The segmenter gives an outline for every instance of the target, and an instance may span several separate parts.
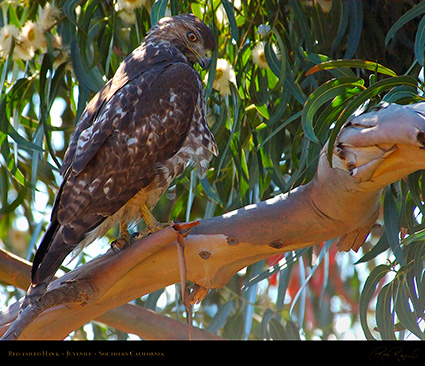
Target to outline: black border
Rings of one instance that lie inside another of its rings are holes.
[[[270,341],[1,341],[0,346],[0,361],[13,362],[32,360],[49,361],[60,361],[64,360],[77,361],[120,359],[124,361],[140,361],[151,364],[166,363],[175,360],[181,360],[190,363],[201,364],[205,362],[224,361],[252,362],[267,362],[275,360],[280,361],[301,362],[336,361],[367,362],[375,365],[394,364],[425,364],[425,342],[417,341]],[[255,361],[254,356],[260,361]]]

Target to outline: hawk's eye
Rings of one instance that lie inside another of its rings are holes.
[[[187,33],[187,37],[189,41],[193,42],[197,41],[198,38],[197,37],[194,32],[190,31]]]

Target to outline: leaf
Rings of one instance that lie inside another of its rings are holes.
[[[253,276],[244,283],[242,287],[249,287],[267,278],[280,271],[288,268],[300,258],[309,248],[305,248],[292,252],[285,257],[285,262],[282,264],[277,264],[272,267],[270,267],[265,271],[261,273],[256,276]]]
[[[272,133],[267,136],[258,146],[258,149],[260,149],[271,139],[279,133],[282,129],[286,127],[297,119],[302,115],[302,111],[300,111],[294,114],[290,117],[282,122],[278,127],[274,129]]]
[[[374,62],[362,60],[352,60],[343,59],[339,60],[333,60],[324,62],[316,65],[307,71],[306,76],[317,72],[323,70],[329,70],[337,68],[356,68],[365,69],[374,72],[394,77],[398,75],[395,72],[387,67],[381,65],[381,64]]]
[[[270,116],[266,105],[256,106],[258,105],[253,105],[253,106],[262,117],[269,120]],[[245,109],[248,110],[249,110],[250,106]]]
[[[313,276],[315,272],[321,263],[323,259],[325,254],[329,251],[331,245],[333,244],[334,240],[328,240],[322,248],[315,264],[311,270],[311,271],[308,277],[307,277],[295,296],[292,303],[291,308],[293,308],[298,299],[303,293],[305,287],[309,282]]]
[[[280,61],[273,48],[272,44],[269,40],[265,42],[264,49],[264,55],[266,59],[268,65],[275,76],[278,77],[279,85],[283,84],[285,80],[286,74],[286,69],[287,63],[286,54],[283,43],[278,34],[274,29],[274,33],[278,38],[278,42],[280,46],[281,50],[281,59]]]
[[[300,27],[300,32],[305,40],[305,48],[308,53],[313,52],[314,42],[313,37],[310,26],[309,27],[309,22],[303,9],[302,4],[299,0],[290,0],[290,4],[291,8],[294,12],[295,18]]]
[[[236,21],[234,12],[233,7],[229,2],[228,0],[221,0],[221,2],[224,8],[229,21],[230,28],[232,41],[235,43],[237,43],[239,39],[239,32]]]
[[[284,340],[289,339],[286,331],[284,327],[277,319],[273,318],[271,318],[268,326],[269,330],[268,332],[269,334],[269,339],[276,340]]]
[[[65,15],[74,25],[78,27],[78,24],[75,15],[75,8],[79,5],[80,1],[81,0],[67,0],[63,5],[62,10]]]
[[[242,293],[243,298],[247,301],[243,309],[244,328],[244,332],[243,339],[247,340],[251,330],[252,323],[254,311],[254,305],[256,301],[258,284],[254,285],[246,288]],[[264,265],[264,260],[263,260],[253,264],[249,268],[249,272],[252,277],[256,277],[261,271]]]
[[[261,321],[260,328],[261,334],[261,338],[262,340],[266,340],[270,339],[269,334],[269,324],[274,315],[273,311],[269,308],[267,308],[264,313]]]
[[[94,71],[93,69],[88,66],[87,62],[82,60],[79,47],[75,38],[71,43],[71,58],[74,72],[79,82],[84,86],[94,92],[98,91],[103,87],[104,83],[100,74],[98,70]]]
[[[398,291],[397,295],[395,299],[395,310],[398,318],[401,323],[410,331],[414,334],[420,339],[425,341],[425,335],[421,330],[418,324],[418,317],[410,308],[409,302],[408,291],[404,282],[401,282]]]
[[[254,104],[260,106],[265,104],[269,96],[269,92],[267,82],[267,78],[259,68],[255,68],[252,74],[251,81],[249,87],[249,94]],[[257,83],[258,85],[258,91],[257,88]]]
[[[386,190],[384,198],[383,212],[385,227],[384,233],[387,237],[389,245],[396,258],[398,263],[403,266],[406,264],[400,244],[399,239],[399,226],[396,203],[393,197],[390,186],[388,186]]]
[[[210,199],[214,201],[219,205],[223,207],[223,203],[220,198],[220,197],[210,184],[207,178],[206,177],[200,180],[203,188],[207,194]]]
[[[424,58],[425,36],[425,16],[424,16],[419,23],[415,38],[414,47],[415,56],[419,64],[423,67],[425,62],[424,63]]]
[[[394,88],[387,93],[385,95],[382,99],[383,102],[392,103],[397,103],[404,104],[407,102],[409,103],[423,100],[419,99],[417,88],[411,86],[407,86],[401,85],[403,86],[398,86]]]
[[[288,320],[286,323],[285,331],[286,331],[288,341],[289,340],[301,340],[300,333],[298,328],[294,322]]]
[[[157,0],[153,5],[151,11],[151,26],[153,26],[163,17],[164,17],[167,7],[168,3],[168,0]]]
[[[9,146],[7,143],[3,143],[0,148],[2,153],[5,164],[5,166],[13,178],[21,185],[28,188],[32,188],[31,184],[28,181],[25,176],[19,168],[15,163],[15,158],[11,155],[10,151]],[[0,132],[0,139],[3,134],[4,133]]]
[[[233,307],[233,301],[229,301],[220,306],[217,312],[212,319],[206,329],[208,331],[215,333],[224,325]]]
[[[335,53],[337,48],[340,44],[346,32],[348,26],[349,20],[349,8],[348,3],[345,1],[341,3],[342,10],[339,14],[339,22],[338,29],[333,41],[332,42],[332,53]]]
[[[377,303],[375,316],[377,324],[377,326],[383,340],[396,340],[395,334],[394,323],[394,315],[392,307],[392,293],[393,283],[391,282],[383,287],[380,291],[377,298]]]
[[[293,95],[296,100],[301,104],[305,103],[307,99],[302,89],[299,84],[295,81],[289,71],[288,72],[289,67],[287,65],[286,69],[287,67],[286,75],[284,81],[284,88],[288,90],[289,93]]]
[[[145,304],[145,308],[150,309],[156,311],[157,304],[158,300],[162,294],[165,290],[164,288],[163,288],[148,294]]]
[[[373,296],[375,292],[377,285],[381,281],[383,277],[391,271],[390,267],[386,265],[379,265],[373,269],[369,275],[366,281],[360,296],[359,313],[361,326],[365,335],[368,340],[375,340],[368,327],[367,319],[369,303]]]
[[[8,214],[13,212],[17,207],[22,204],[27,195],[27,190],[25,189],[20,189],[17,197],[9,204],[7,201],[7,196],[5,202],[0,208],[0,215]],[[3,192],[3,190],[0,191]]]
[[[382,80],[377,82],[370,87],[358,94],[344,110],[339,117],[335,124],[335,126],[331,133],[329,140],[328,155],[328,160],[330,165],[332,166],[332,159],[333,147],[337,136],[340,130],[343,125],[354,113],[360,106],[370,99],[383,92],[397,86],[404,85],[417,86],[417,81],[413,78],[409,76],[400,76]]]
[[[424,2],[420,2],[400,17],[393,25],[388,32],[386,37],[385,40],[385,45],[388,45],[389,41],[392,39],[399,29],[400,29],[408,22],[416,17],[425,13],[425,4]]]
[[[360,40],[361,35],[363,28],[363,10],[362,1],[354,0],[348,0],[349,16],[350,20],[349,25],[348,44],[343,58],[349,59],[353,57],[358,47]]]
[[[241,339],[243,335],[244,325],[242,313],[240,311],[234,315],[230,316],[228,320],[223,329],[222,337],[224,338],[231,339]]]
[[[380,254],[389,248],[389,245],[387,237],[384,233],[377,243],[361,258],[356,262],[353,264],[357,264],[366,262],[371,260],[375,258]]]
[[[304,105],[302,116],[302,125],[307,138],[316,143],[320,143],[316,135],[313,128],[314,116],[321,106],[330,100],[344,93],[348,90],[356,88],[363,88],[363,80],[356,78],[341,78],[339,79],[333,79],[323,84],[312,93],[310,95]]]

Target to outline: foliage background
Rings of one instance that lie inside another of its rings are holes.
[[[422,100],[425,35],[425,3],[414,0],[315,0],[257,0],[154,1],[128,0],[59,0],[50,2],[61,11],[44,31],[42,46],[34,48],[32,57],[19,58],[18,50],[23,38],[15,37],[12,48],[0,60],[0,246],[30,260],[46,225],[60,179],[58,170],[76,122],[87,102],[112,75],[124,57],[140,44],[151,25],[164,15],[191,12],[203,19],[213,30],[218,46],[210,73],[204,73],[208,103],[208,121],[219,145],[220,155],[213,160],[207,179],[200,181],[191,167],[180,177],[159,202],[154,212],[159,219],[191,220],[219,215],[245,205],[261,201],[311,180],[315,172],[318,153],[326,140],[335,136],[343,122],[352,114],[366,111],[383,102],[411,103]],[[425,280],[424,267],[423,172],[418,172],[388,187],[383,194],[380,221],[359,253],[338,253],[331,241],[254,264],[235,275],[223,289],[213,290],[194,312],[195,324],[225,337],[235,339],[341,339],[345,338],[424,339]],[[22,30],[28,21],[39,22],[47,1],[9,0],[0,3],[0,26],[13,25]],[[177,285],[143,296],[134,303],[184,321],[185,316]],[[125,339],[135,337],[98,323],[93,322],[70,334],[70,339]],[[111,230],[107,238],[87,248],[79,258],[62,269],[67,270],[105,251],[118,230]],[[5,281],[0,286],[0,306],[6,306],[25,294]]]

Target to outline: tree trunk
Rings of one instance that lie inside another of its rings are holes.
[[[291,191],[255,205],[250,205],[221,216],[200,221],[190,232],[185,241],[185,254],[187,266],[187,278],[198,285],[192,301],[200,301],[210,288],[220,288],[238,271],[248,265],[273,255],[302,248],[328,239],[337,238],[336,243],[340,250],[358,250],[374,225],[378,214],[381,190],[389,184],[425,167],[425,103],[407,106],[393,105],[354,118],[341,129],[334,146],[331,167],[327,158],[327,145],[322,149],[316,174],[312,181]],[[43,312],[23,330],[20,339],[63,339],[73,330],[106,312],[143,295],[180,281],[176,244],[177,231],[172,226],[143,239],[119,253],[108,253],[99,257],[52,282],[42,301],[49,304],[49,308]],[[6,338],[14,338],[14,332],[10,332]],[[14,326],[20,323],[19,317]]]

